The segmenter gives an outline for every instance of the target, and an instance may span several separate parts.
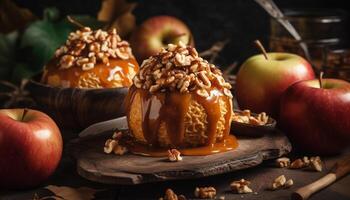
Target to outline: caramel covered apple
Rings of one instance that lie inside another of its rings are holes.
[[[107,32],[99,29],[99,30],[92,31],[89,27],[84,27],[70,34],[65,44],[57,49],[54,56],[45,67],[41,82],[52,86],[63,87],[86,88],[101,88],[124,87],[129,87],[132,83],[132,79],[138,70],[138,64],[135,60],[128,42],[121,39],[114,28]]]
[[[127,118],[131,136],[135,139],[135,146],[130,148],[134,153],[147,154],[151,154],[161,149],[178,148],[184,155],[205,155],[229,150],[234,148],[237,144],[234,137],[229,134],[232,112],[232,95],[230,90],[231,85],[225,81],[220,70],[200,57],[194,48],[181,44],[177,45],[169,44],[167,48],[146,60],[142,64],[139,72],[134,76],[133,83],[126,98],[127,110]]]

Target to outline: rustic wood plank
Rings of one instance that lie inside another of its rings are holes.
[[[77,169],[79,174],[85,178],[93,181],[110,184],[122,184],[126,185],[171,180],[196,178],[203,177],[230,172],[255,166],[260,164],[263,160],[276,158],[291,151],[291,146],[287,138],[281,133],[276,133],[257,138],[239,138],[239,147],[233,151],[205,156],[185,156],[182,162],[168,162],[167,158],[155,157],[148,157],[130,154],[119,156],[111,154],[104,154],[103,149],[104,143],[108,137],[113,133],[109,132],[92,137],[75,139],[69,145],[69,150],[73,156],[77,159]]]

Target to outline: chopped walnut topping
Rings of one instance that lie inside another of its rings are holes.
[[[194,192],[194,194],[196,198],[207,199],[214,199],[216,195],[216,189],[213,187],[197,187]]]
[[[94,73],[88,73],[86,74],[88,75],[79,77],[78,84],[78,88],[102,88],[101,81],[99,77]]]
[[[99,62],[109,65],[109,59],[113,58],[117,58],[125,60],[132,58],[134,58],[132,54],[131,49],[128,43],[120,38],[115,29],[113,29],[107,32],[100,29],[93,31],[89,27],[85,27],[71,33],[70,34],[65,44],[56,50],[55,57],[59,59],[58,65],[59,69],[67,69],[71,67],[81,67],[85,71],[95,68],[93,67]]]
[[[168,157],[169,161],[173,162],[182,161],[181,153],[176,149],[172,149],[168,150]]]
[[[283,157],[276,159],[276,163],[277,167],[283,168],[285,167],[289,167],[290,165],[290,159],[286,157]]]
[[[183,195],[179,195],[175,194],[173,190],[171,189],[167,189],[165,193],[165,196],[158,199],[161,200],[186,200],[186,197]]]
[[[251,182],[244,179],[242,179],[238,181],[233,181],[230,185],[231,190],[236,193],[240,194],[251,193],[253,192],[251,188],[249,188],[250,183]]]
[[[112,139],[107,139],[106,143],[105,141],[104,152],[108,154],[109,154],[113,152],[114,154],[119,155],[123,155],[128,152],[128,149],[124,146],[119,143],[120,140],[122,136],[122,133],[120,132],[115,132],[112,137]]]
[[[225,81],[220,70],[212,64],[198,56],[196,49],[190,46],[186,46],[180,42],[179,45],[169,44],[167,48],[161,50],[158,54],[143,61],[140,71],[137,73],[133,80],[134,85],[138,88],[149,90],[152,94],[159,91],[163,92],[168,91],[178,91],[182,93],[187,93],[193,91],[198,91],[197,94],[204,97],[210,96],[208,92],[212,86],[220,89],[225,96],[232,97],[231,90],[231,85]]]
[[[244,123],[248,124],[257,125],[264,125],[268,123],[268,121],[269,117],[267,116],[265,112],[263,112],[259,114],[255,117],[252,115],[250,110],[244,110],[240,112],[234,112],[232,116],[232,120],[236,122]]]

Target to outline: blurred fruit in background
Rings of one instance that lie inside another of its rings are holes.
[[[192,34],[190,30],[184,22],[177,18],[170,16],[164,16],[158,16],[152,17],[143,22],[132,34],[130,41],[133,51],[139,63],[151,56],[154,55],[170,43],[177,44],[181,41],[183,44],[188,45],[194,46],[194,42]]]

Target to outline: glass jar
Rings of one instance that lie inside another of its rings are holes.
[[[325,77],[339,78],[350,82],[350,48],[332,47],[331,48],[327,48],[325,53],[326,57],[324,67],[323,65],[323,70],[325,74]]]
[[[303,41],[296,41],[278,21],[274,19],[271,19],[270,42],[270,51],[294,53],[305,57],[305,54],[298,43],[303,42],[307,45],[311,59],[311,62],[316,72],[319,72],[324,64],[325,58],[325,50],[327,47],[336,45],[347,42],[348,33],[347,26],[347,15],[344,11],[338,10],[332,10],[316,9],[312,10],[288,10],[284,11],[285,19],[289,21],[300,35]]]

